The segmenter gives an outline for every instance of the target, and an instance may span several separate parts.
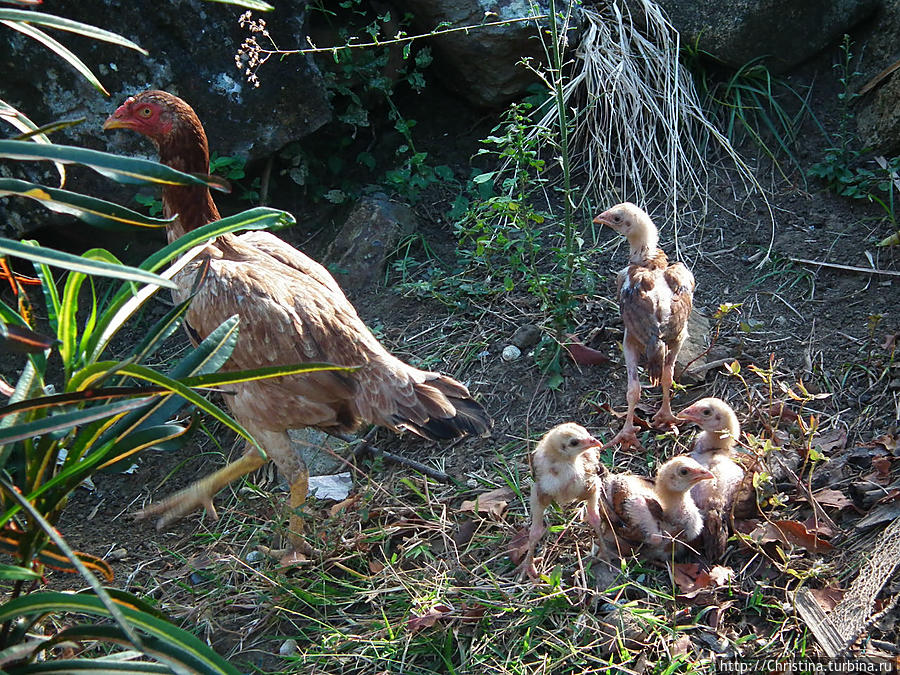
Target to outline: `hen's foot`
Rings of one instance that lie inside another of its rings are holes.
[[[542,558],[528,555],[518,567],[518,577],[521,581],[527,575],[532,582],[537,582],[540,576],[535,562],[540,562]]]
[[[660,430],[671,431],[677,430],[678,424],[683,421],[675,417],[670,410],[666,411],[661,409],[653,416],[652,421],[653,427]]]
[[[218,516],[212,500],[217,490],[211,491],[211,485],[205,485],[206,481],[202,480],[178,492],[135,513],[135,519],[147,519],[159,516],[155,524],[157,530],[161,529],[169,524],[178,520],[202,507],[212,520],[217,520]]]
[[[294,546],[287,548],[275,549],[262,545],[257,546],[257,550],[264,555],[274,559],[278,559],[280,567],[293,567],[305,564],[321,556],[321,551],[304,542],[297,542]]]

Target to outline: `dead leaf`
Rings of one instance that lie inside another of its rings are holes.
[[[881,456],[873,459],[872,466],[881,479],[885,479],[886,483],[890,481],[890,477],[892,465],[892,458],[887,456]]]
[[[564,347],[574,362],[579,365],[585,366],[602,365],[610,362],[609,357],[604,353],[584,345],[573,336],[568,335],[570,342],[566,343]]]
[[[464,548],[471,540],[477,528],[475,521],[467,518],[461,521],[458,526],[452,537],[454,542],[457,547]]]
[[[886,504],[896,500],[900,497],[900,489],[895,489],[888,491],[886,495],[882,497],[875,502],[877,504]]]
[[[776,542],[793,546],[798,546],[812,552],[819,553],[832,550],[833,546],[827,541],[808,531],[802,523],[786,520],[780,520],[761,524],[750,534],[751,538],[761,544]]]
[[[463,502],[459,508],[459,512],[488,513],[498,518],[501,517],[508,504],[509,499],[514,497],[513,491],[507,487],[501,487],[481,494],[474,500],[468,500]]]
[[[384,569],[385,565],[377,560],[368,560],[368,566],[372,574],[378,574]]]
[[[483,618],[487,610],[487,606],[482,604],[470,605],[463,603],[461,610],[461,621],[464,623],[477,623]]]
[[[698,564],[694,563],[675,564],[673,574],[674,580],[681,590],[680,598],[693,598],[703,592],[711,591],[724,586],[734,577],[734,571],[728,567],[717,565],[708,570],[700,571]]]
[[[900,338],[900,332],[896,332],[892,334],[887,334],[884,341],[881,346],[885,350],[889,352],[893,351],[897,344],[898,338]]]
[[[884,434],[870,441],[872,445],[882,445],[889,453],[896,454],[898,447],[898,436],[891,434]]]
[[[691,652],[693,645],[692,641],[689,635],[685,634],[682,634],[673,642],[670,648],[670,657],[674,658],[678,656],[685,655]]]
[[[807,531],[817,536],[826,537],[831,537],[835,534],[832,528],[827,525],[823,520],[816,520],[815,514],[803,522],[803,526],[806,527]]]
[[[617,412],[608,404],[603,404],[601,405],[594,405],[594,408],[599,412],[607,414],[617,419],[623,419],[627,416],[627,412]],[[650,429],[652,425],[637,415],[635,415],[633,421],[634,425],[646,429]],[[639,403],[637,408],[643,408]]]
[[[846,590],[833,586],[829,586],[821,589],[809,589],[817,603],[826,613],[831,611],[843,598]]]
[[[853,506],[853,502],[843,493],[838,490],[830,488],[823,488],[814,493],[813,496],[820,505],[833,508],[840,510]]]
[[[516,565],[520,563],[527,553],[529,532],[528,528],[522,528],[512,537],[508,545],[508,554],[512,563]]]
[[[791,409],[783,402],[779,402],[771,405],[766,412],[771,420],[790,423],[796,423],[798,416],[796,412]]]
[[[353,495],[344,500],[332,505],[329,509],[330,516],[333,517],[343,511],[355,510],[355,507],[361,496],[357,494],[358,495]]]
[[[412,632],[417,632],[425,628],[431,628],[440,620],[445,617],[453,611],[452,606],[444,603],[437,603],[424,613],[410,617],[407,622],[407,628]]]
[[[823,455],[829,456],[833,450],[845,448],[847,438],[847,431],[839,427],[824,432],[813,435],[813,446],[817,448]]]

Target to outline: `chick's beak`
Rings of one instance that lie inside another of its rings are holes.
[[[691,407],[689,407],[676,414],[676,419],[681,421],[690,422],[697,424],[700,424],[701,420],[700,421],[699,414]]]
[[[601,441],[592,436],[582,440],[583,447],[587,448],[594,447],[599,447],[603,445]]]
[[[115,112],[107,118],[103,125],[103,130],[107,130],[121,128],[132,128],[133,122],[125,103],[117,108]]]
[[[593,220],[593,223],[597,225],[603,225],[612,226],[608,210],[596,216]]]
[[[696,483],[701,481],[714,479],[715,475],[709,471],[704,469],[700,469],[695,471],[692,478],[692,482]]]

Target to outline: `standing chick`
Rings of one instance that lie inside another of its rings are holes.
[[[583,427],[574,423],[564,423],[553,428],[544,435],[534,450],[532,460],[533,484],[530,497],[530,523],[527,555],[522,564],[522,568],[533,579],[537,578],[538,573],[534,563],[535,546],[546,530],[543,521],[544,511],[553,501],[562,506],[575,501],[586,501],[586,520],[602,535],[602,523],[598,508],[600,482],[598,478],[608,472],[594,449],[602,444]]]
[[[718,398],[711,397],[700,400],[679,413],[678,418],[698,425],[702,430],[696,440],[691,456],[715,476],[715,480],[699,484],[692,489],[692,497],[705,517],[705,525],[701,534],[704,553],[709,563],[717,561],[724,555],[727,539],[726,521],[729,517],[736,493],[744,478],[744,471],[732,458],[733,449],[740,435],[740,426],[734,410],[724,401]]]
[[[659,468],[655,481],[631,474],[610,474],[603,479],[601,507],[611,526],[606,537],[617,549],[621,555],[642,544],[644,551],[657,558],[665,558],[678,543],[687,543],[696,539],[703,527],[703,518],[691,495],[692,488],[699,483],[713,479],[714,475],[689,456],[677,456],[667,461]]]
[[[658,232],[649,215],[632,203],[626,202],[613,207],[597,216],[593,223],[607,226],[628,239],[630,247],[629,265],[617,274],[617,295],[624,326],[623,348],[627,371],[627,397],[628,409],[625,424],[619,433],[607,444],[620,443],[625,447],[641,447],[636,435],[633,420],[640,393],[638,365],[643,355],[648,376],[653,386],[662,385],[662,406],[653,418],[654,427],[672,427],[676,420],[671,411],[670,394],[676,357],[687,335],[687,322],[691,312],[695,280],[689,269],[682,263],[669,264],[667,256],[658,247]]]

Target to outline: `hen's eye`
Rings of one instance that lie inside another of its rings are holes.
[[[138,115],[144,118],[148,118],[151,116],[152,112],[149,106],[144,106],[138,109]]]

